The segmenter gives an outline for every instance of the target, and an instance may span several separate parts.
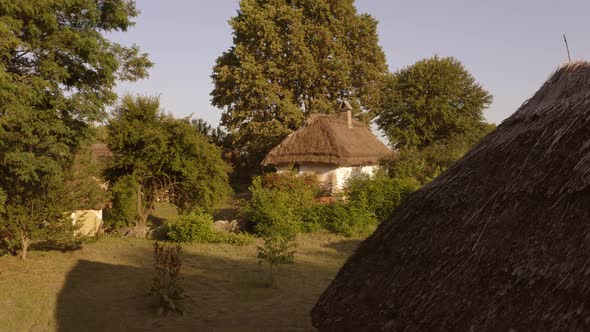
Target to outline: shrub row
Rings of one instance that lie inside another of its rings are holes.
[[[358,176],[351,179],[348,184],[347,192],[347,196],[350,203],[357,206],[363,206],[374,215],[378,221],[382,221],[389,217],[392,213],[410,193],[420,188],[421,184],[415,177],[390,177],[385,171],[380,171],[370,177],[368,176]]]
[[[395,209],[407,195],[418,187],[418,183],[411,180],[390,179],[385,172],[380,172],[372,177],[358,177],[351,181],[349,187],[346,192],[347,200],[328,204],[321,204],[318,199],[321,193],[316,179],[311,176],[298,176],[293,173],[269,174],[254,179],[251,188],[252,198],[246,205],[244,209],[245,216],[255,227],[256,232],[262,236],[276,230],[277,225],[294,233],[319,231],[323,229],[348,236],[365,235],[370,232]]]
[[[211,215],[198,211],[181,216],[176,223],[169,225],[166,233],[169,240],[180,243],[226,243],[236,245],[245,245],[250,243],[254,240],[251,235],[243,233],[234,233],[218,232],[213,229],[213,218]]]

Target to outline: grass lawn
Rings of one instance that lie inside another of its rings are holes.
[[[160,225],[164,223],[174,223],[178,219],[179,215],[177,209],[174,205],[167,203],[161,202],[155,203],[155,209],[151,215],[150,214],[149,220],[156,225]]]
[[[147,295],[152,276],[152,241],[138,239],[124,239],[104,237],[73,252],[31,252],[29,260],[24,262],[14,257],[0,257],[0,331],[269,331],[313,331],[308,313],[316,300],[360,241],[327,234],[306,234],[299,236],[295,264],[280,267],[276,275],[278,284],[272,288],[266,287],[267,266],[257,264],[255,244],[242,247],[227,245],[214,245],[204,244],[184,246],[184,260],[182,270],[186,298],[181,301],[186,314],[160,317],[155,314],[154,300]]]

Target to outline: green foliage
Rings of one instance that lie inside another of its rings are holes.
[[[34,192],[21,191],[19,196],[13,197],[4,210],[0,208],[0,233],[3,233],[0,246],[4,247],[13,254],[20,250],[22,258],[26,258],[28,246],[37,242],[52,243],[56,245],[68,245],[75,244],[79,241],[73,238],[77,227],[73,225],[69,213],[75,210],[100,209],[108,199],[106,191],[101,188],[100,171],[95,162],[90,151],[85,146],[75,154],[71,165],[60,174],[52,176],[44,176],[45,182],[39,185]]]
[[[102,176],[103,170],[103,165],[92,152],[89,145],[84,145],[75,153],[71,168],[67,175],[66,184],[70,198],[74,203],[74,208],[83,210],[88,209],[102,209],[109,200],[108,192],[104,186],[106,181]]]
[[[96,143],[103,143],[108,141],[108,130],[106,126],[104,125],[98,125],[94,127],[93,128],[94,133],[93,135],[95,144]]]
[[[177,301],[181,299],[184,292],[181,282],[180,271],[182,264],[182,249],[180,245],[169,246],[161,245],[157,242],[154,242],[154,265],[155,273],[152,279],[152,285],[150,289],[150,295],[156,295],[160,303],[158,313],[163,313],[176,312],[183,313],[179,307]]]
[[[238,246],[242,246],[250,244],[254,241],[254,237],[247,233],[228,233],[220,232],[216,234],[215,241],[211,243],[224,243]]]
[[[372,213],[378,221],[384,221],[403,200],[412,192],[418,189],[422,185],[413,176],[409,175],[396,173],[396,177],[392,178],[384,171],[379,171],[371,177],[367,176],[358,176],[351,179],[348,184],[347,189],[347,198],[351,205],[358,206],[366,205],[368,211]]]
[[[472,145],[461,139],[452,139],[445,141],[437,142],[430,145],[421,150],[413,148],[401,149],[398,153],[397,157],[388,164],[389,172],[394,178],[401,179],[413,178],[421,185],[428,183],[439,175],[445,170],[451,166],[467,152]]]
[[[177,119],[163,113],[160,109],[158,98],[125,96],[120,105],[113,111],[113,117],[108,125],[108,144],[113,153],[113,162],[106,173],[109,180],[115,184],[121,177],[132,176],[136,179],[136,197],[140,198],[139,204],[135,204],[138,223],[137,227],[145,227],[149,215],[153,212],[155,200],[158,195],[166,193],[171,203],[179,207],[181,211],[190,211],[196,208],[200,208],[210,211],[219,203],[228,196],[231,190],[228,183],[229,166],[222,160],[220,149],[212,144],[191,125],[187,119]]]
[[[1,187],[0,190],[0,213],[4,212],[5,208],[5,204],[7,199],[6,195],[2,189]]]
[[[241,233],[238,234],[222,232],[218,232],[213,229],[213,217],[209,214],[197,211],[181,216],[177,222],[168,226],[167,235],[170,240],[174,242],[185,243],[226,243],[234,245],[245,245],[251,243],[253,239],[251,236]]]
[[[21,244],[15,233],[13,231],[15,230],[9,228],[4,220],[4,225],[0,229],[0,256],[3,256],[5,254],[9,254],[15,256],[17,255],[21,247]]]
[[[295,250],[291,250],[295,247],[294,243],[295,236],[270,236],[264,238],[264,245],[258,247],[258,257],[261,261],[265,261],[271,265],[280,264],[290,264],[294,262],[294,258]]]
[[[16,251],[16,243],[23,259],[26,259],[29,245],[39,242],[50,240],[67,241],[73,238],[76,227],[72,225],[71,219],[66,212],[74,210],[75,206],[69,189],[66,185],[66,178],[56,176],[48,179],[46,183],[37,188],[37,192],[33,195],[19,197],[19,200],[13,198],[6,208],[0,219],[0,227],[7,238],[3,241],[10,251]],[[14,204],[20,201],[24,204]]]
[[[368,14],[358,14],[352,0],[340,1],[318,0],[242,0],[236,17],[229,20],[234,34],[233,45],[217,59],[212,76],[215,87],[211,93],[213,105],[225,110],[220,123],[235,135],[235,144],[251,167],[258,167],[265,153],[292,131],[298,128],[310,112],[334,113],[339,100],[345,98],[350,101],[358,118],[366,121],[369,116],[361,110],[374,111],[380,94],[379,86],[387,71],[384,53],[378,44],[377,21]]]
[[[346,236],[365,236],[370,234],[374,229],[378,222],[368,208],[367,204],[343,203],[337,203],[330,206],[330,217],[327,221],[327,229],[335,233],[342,234]]]
[[[65,185],[69,179],[74,155],[82,141],[88,138],[90,124],[105,118],[105,107],[114,103],[116,96],[113,90],[116,80],[135,80],[146,76],[151,63],[136,47],[126,47],[112,42],[104,36],[111,32],[126,31],[133,23],[132,19],[138,14],[133,1],[125,0],[80,0],[58,1],[19,0],[15,1],[0,1],[0,187],[6,196],[4,213],[0,211],[0,226],[18,239],[24,257],[29,244],[56,235],[67,223],[63,215],[74,208]]]
[[[203,119],[199,118],[191,120],[191,123],[200,134],[207,138],[210,143],[214,144],[219,147],[225,149],[232,149],[232,138],[230,134],[225,131],[220,127],[213,127]]]
[[[266,262],[269,266],[269,278],[268,282],[269,286],[274,285],[273,272],[273,266],[280,264],[292,264],[294,261],[296,242],[295,244],[296,233],[288,227],[284,227],[285,223],[276,223],[271,227],[266,229],[263,246],[257,246],[257,256],[260,263]]]
[[[291,192],[299,205],[306,204],[312,199],[320,194],[319,183],[316,175],[310,174],[304,174],[300,175],[294,171],[288,171],[290,172],[274,173],[269,173],[260,177],[262,187],[272,190]]]
[[[176,223],[170,225],[167,232],[168,238],[172,241],[182,243],[208,243],[215,238],[213,227],[213,218],[211,215],[204,213],[193,212],[189,214],[181,216]]]
[[[378,221],[370,210],[366,200],[356,200],[350,203],[342,202],[331,204],[320,204],[317,199],[320,192],[317,180],[312,176],[298,176],[294,173],[271,173],[254,179],[250,189],[252,193],[252,198],[246,205],[244,210],[246,218],[254,225],[256,232],[264,236],[271,236],[277,233],[287,235],[302,232],[312,232],[324,229],[349,236],[367,234]]]
[[[370,211],[369,207],[365,201],[356,201],[352,202],[339,202],[328,204],[317,204],[309,207],[305,212],[303,218],[305,230],[315,231],[320,228],[327,230],[331,232],[348,236],[362,236],[370,234],[378,223],[374,213]]]
[[[138,184],[136,179],[131,175],[120,177],[110,188],[111,196],[111,207],[105,210],[104,216],[105,224],[108,227],[114,229],[133,225],[137,219],[137,194],[136,189]]]
[[[393,146],[400,149],[405,148],[414,148],[421,149],[434,143],[456,138],[461,138],[469,144],[474,144],[489,131],[489,124],[484,122],[483,112],[491,103],[493,99],[491,95],[481,87],[459,61],[451,57],[442,58],[434,57],[419,61],[413,65],[403,69],[390,76],[383,89],[382,105],[376,121],[380,129],[384,131]]]
[[[3,105],[12,110],[14,106],[31,107],[48,117],[51,109],[61,111],[61,121],[52,117],[56,124],[62,124],[66,135],[75,134],[75,130],[67,133],[77,120],[101,120],[104,116],[104,106],[113,103],[117,97],[112,90],[117,80],[134,80],[147,77],[147,69],[152,66],[146,54],[141,54],[136,46],[128,47],[110,41],[105,36],[108,32],[125,31],[135,23],[131,20],[138,15],[134,2],[127,0],[92,1],[83,0],[55,1],[20,0],[0,2],[0,77]]]
[[[278,174],[272,173],[259,177],[254,178],[250,190],[252,193],[252,198],[246,205],[244,209],[246,218],[254,225],[256,231],[260,234],[266,234],[272,231],[278,224],[291,229],[296,233],[302,230],[302,216],[306,209],[314,204],[316,196],[319,192],[317,180],[312,177],[301,177],[291,172]]]
[[[386,164],[387,172],[379,172],[373,177],[357,177],[350,180],[347,190],[349,200],[352,204],[366,202],[368,208],[380,222],[385,220],[402,202],[409,194],[431,181],[452,165],[467,152],[471,145],[462,138],[456,138],[443,141],[436,142],[422,149],[412,148],[400,149],[395,158]]]

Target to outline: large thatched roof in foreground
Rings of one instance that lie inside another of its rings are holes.
[[[473,330],[588,330],[590,324],[590,63],[582,62],[561,67],[531,99],[450,169],[413,195],[357,249],[322,296],[312,312],[314,326],[326,331],[359,330]]]
[[[388,148],[362,123],[352,118],[350,128],[344,111],[343,116],[325,115],[312,115],[301,128],[291,134],[281,143],[270,151],[264,160],[262,165],[280,165],[300,163],[317,163],[332,164],[340,166],[356,166],[377,164],[380,160],[392,156],[392,151]]]

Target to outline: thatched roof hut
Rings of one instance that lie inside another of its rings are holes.
[[[312,312],[313,324],[323,331],[363,330],[382,331],[409,330],[457,330],[461,331],[502,330],[590,330],[590,115],[590,63],[580,62],[559,68],[537,93],[455,165],[429,184],[409,197],[353,254],[321,297]]]
[[[393,152],[371,132],[367,126],[352,117],[350,104],[343,101],[340,115],[325,115],[317,114],[311,115],[302,127],[291,134],[269,152],[261,164],[265,166],[274,165],[279,172],[287,170],[294,167],[302,173],[315,173],[323,184],[335,191],[342,189],[348,179],[356,174],[373,174],[381,160],[392,156]]]
[[[313,114],[302,127],[290,135],[281,143],[270,151],[263,161],[263,165],[288,165],[308,163],[317,163],[330,164],[338,166],[361,166],[378,164],[380,160],[391,156],[392,151],[372,133],[366,125],[354,119],[350,119],[350,126],[348,126],[347,112],[341,112],[341,116]]]

